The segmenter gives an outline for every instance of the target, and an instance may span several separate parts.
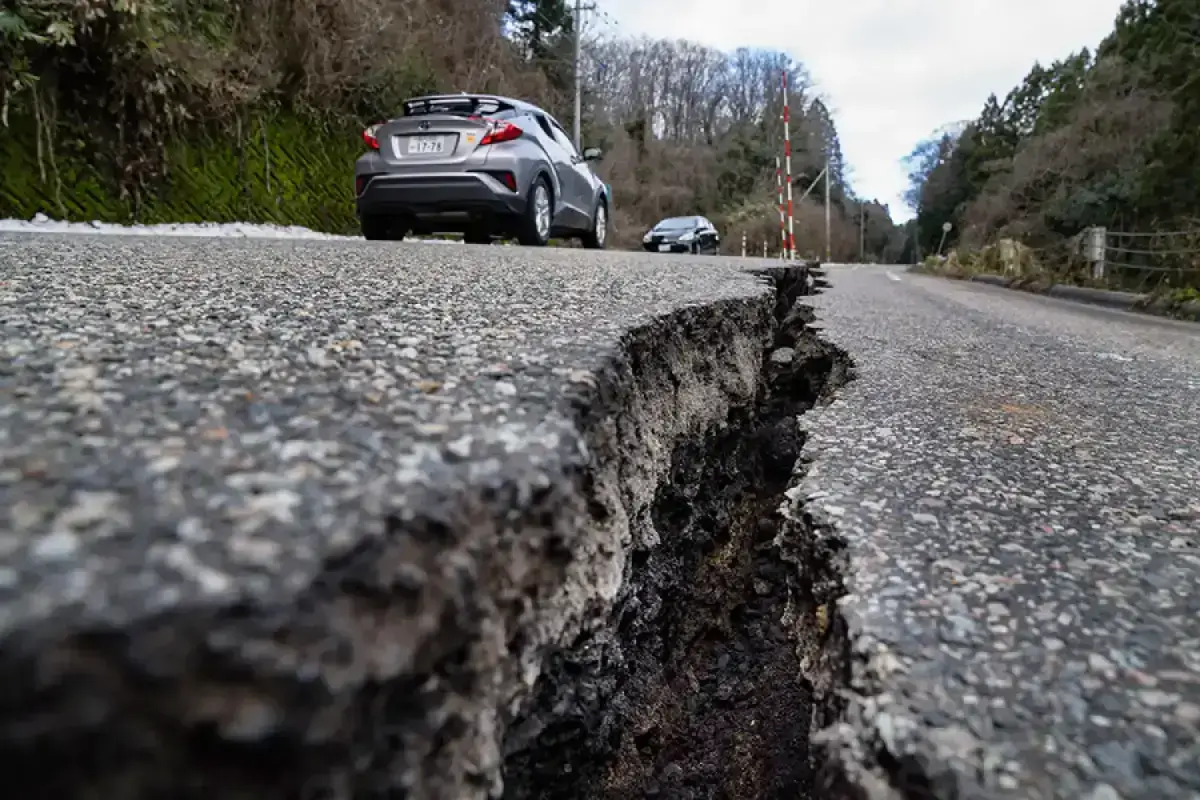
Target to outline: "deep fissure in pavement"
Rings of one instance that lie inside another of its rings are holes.
[[[626,566],[622,591],[605,624],[580,635],[572,645],[550,656],[527,709],[512,725],[506,746],[506,798],[535,798],[791,798],[843,796],[849,792],[810,742],[810,734],[834,722],[841,709],[836,691],[848,681],[848,644],[833,603],[843,593],[841,540],[813,523],[798,503],[785,502],[785,491],[798,480],[804,437],[797,418],[850,378],[850,359],[811,330],[812,311],[796,302],[807,292],[810,276],[799,270],[779,270],[772,273],[778,292],[776,336],[764,356],[754,406],[736,409],[703,437],[675,447],[668,479],[659,485],[651,516],[660,545],[635,550]]]
[[[809,735],[838,714],[835,690],[844,683],[848,649],[833,606],[841,590],[840,541],[786,497],[804,441],[796,419],[847,379],[850,361],[811,330],[812,312],[799,303],[816,282],[804,267],[770,270],[776,297],[755,293],[654,313],[603,352],[560,353],[572,376],[553,409],[557,419],[485,481],[471,459],[437,462],[437,480],[406,486],[404,498],[366,497],[368,528],[305,570],[236,597],[95,616],[68,609],[8,631],[0,656],[0,765],[14,794],[112,800],[178,798],[482,800],[504,790],[510,798],[842,798],[849,794],[828,789]],[[144,552],[131,547],[116,553],[139,570]],[[294,524],[278,529],[297,538],[306,531]],[[153,525],[139,534],[170,536]]]

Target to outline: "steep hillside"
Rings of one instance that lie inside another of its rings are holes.
[[[1094,52],[1086,49],[1047,66],[1035,64],[1023,81],[1002,100],[991,95],[978,116],[955,135],[949,133],[923,142],[910,157],[912,171],[909,201],[917,209],[920,247],[926,254],[938,248],[944,221],[955,225],[946,243],[974,248],[1002,237],[1017,238],[1036,248],[1066,255],[1070,239],[1090,225],[1108,228],[1109,262],[1134,270],[1151,271],[1195,283],[1200,232],[1200,7],[1192,0],[1129,0],[1120,11],[1112,32]]]
[[[0,217],[30,217],[37,212],[76,220],[143,221],[275,221],[340,232],[355,229],[349,165],[360,151],[362,126],[394,113],[403,98],[426,91],[476,90],[515,94],[545,105],[568,126],[572,120],[571,18],[563,0],[499,4],[484,0],[256,0],[233,4],[210,0],[28,0],[0,7],[0,91],[4,91],[0,159],[5,165]],[[706,213],[725,226],[731,249],[748,232],[753,250],[778,244],[774,157],[781,149],[779,73],[789,62],[782,53],[743,50],[724,54],[685,41],[605,39],[600,24],[585,30],[583,138],[608,150],[600,169],[615,189],[620,243],[634,243],[646,225],[668,214]],[[833,163],[834,257],[858,257],[858,204],[845,180],[835,125],[800,65],[791,66],[797,181],[815,176],[828,154]],[[823,186],[818,186],[796,214],[800,250],[816,255],[823,251]],[[869,255],[883,258],[896,239],[886,207],[867,205]]]

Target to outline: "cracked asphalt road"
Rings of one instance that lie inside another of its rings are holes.
[[[271,575],[304,576],[324,547],[351,540],[377,499],[403,497],[396,485],[448,478],[441,455],[527,453],[528,486],[536,488],[561,467],[564,429],[546,409],[630,324],[681,306],[753,298],[763,287],[734,272],[747,261],[655,259],[633,254],[498,252],[472,271],[458,248],[371,248],[368,244],[203,242],[3,238],[6,358],[31,363],[4,416],[10,456],[39,461],[36,470],[0,469],[6,529],[0,530],[0,630],[51,613],[58,602],[81,603],[107,619],[180,603],[184,588],[210,599],[248,591]],[[851,596],[842,603],[866,660],[852,686],[863,696],[847,747],[887,749],[894,770],[909,768],[910,798],[1200,798],[1200,326],[1102,310],[989,287],[909,275],[896,268],[833,268],[833,290],[813,300],[826,336],[854,356],[859,376],[829,406],[805,416],[813,465],[804,485],[816,517],[849,540]],[[118,482],[148,501],[121,510],[150,535],[173,529],[172,545],[110,536],[115,517],[104,490]],[[88,536],[58,536],[43,511],[62,506],[67,483],[83,490],[67,526]],[[326,526],[321,542],[261,534],[311,528]],[[206,514],[238,534],[218,537],[197,522]],[[103,410],[107,423],[77,424],[83,410]],[[226,466],[249,476],[241,482],[218,481]],[[381,266],[380,253],[418,253]],[[491,420],[488,436],[466,423]]]
[[[1087,307],[997,288],[908,274],[902,268],[832,267],[833,290],[817,298],[818,324],[857,360],[858,376],[831,405],[805,417],[813,466],[804,486],[817,519],[833,525],[851,542],[850,595],[843,602],[859,651],[870,659],[855,669],[855,690],[861,693],[850,750],[872,740],[892,756],[892,772],[918,766],[907,787],[939,798],[1200,798],[1200,344],[1200,326]]]

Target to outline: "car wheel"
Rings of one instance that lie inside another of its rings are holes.
[[[699,251],[697,245],[694,243],[690,245],[689,250],[690,254],[694,256],[698,254]]]
[[[534,181],[529,191],[525,215],[522,219],[517,238],[520,244],[526,246],[544,246],[549,242],[552,217],[552,196],[550,188],[545,178],[539,175]]]
[[[361,217],[360,225],[363,236],[366,240],[399,241],[403,239],[406,232],[394,218],[386,216],[373,215]]]
[[[600,199],[597,203],[593,216],[591,230],[581,236],[581,243],[585,249],[603,249],[606,243],[608,228],[607,206],[604,200]]]

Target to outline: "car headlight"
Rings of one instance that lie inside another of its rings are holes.
[[[650,241],[653,235],[653,231],[646,233],[643,238],[643,242],[647,242]]]
[[[692,242],[695,238],[695,234],[691,231],[680,236],[679,241],[682,242]]]

